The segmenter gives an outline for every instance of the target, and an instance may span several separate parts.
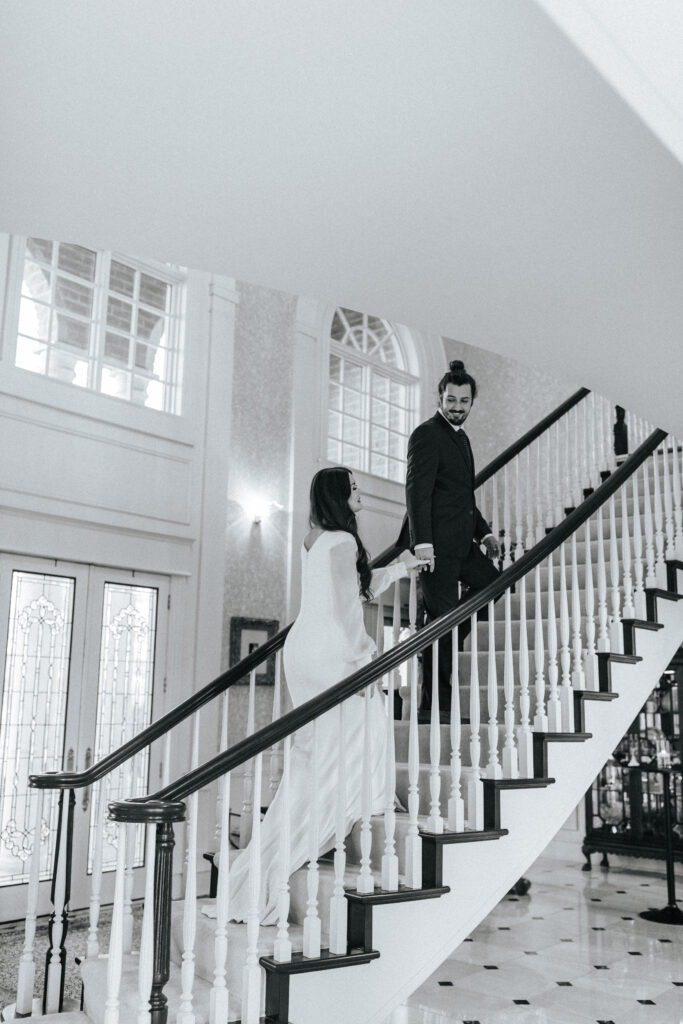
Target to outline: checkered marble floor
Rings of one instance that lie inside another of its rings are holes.
[[[641,871],[635,859],[628,867],[601,869],[595,857],[592,872],[583,874],[580,865],[542,857],[527,874],[533,884],[526,897],[507,896],[445,962],[385,1024],[631,1024],[683,1024],[683,928],[655,924],[641,919],[638,912],[653,907],[662,908],[667,902],[664,874]],[[683,882],[677,872],[677,895],[683,907]]]

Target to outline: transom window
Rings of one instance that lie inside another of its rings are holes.
[[[28,237],[24,251],[14,361],[17,367],[152,408],[176,413],[180,411],[181,338],[180,322],[182,275],[127,258],[73,244]]]
[[[333,317],[330,335],[328,424],[327,456],[330,461],[401,483],[405,481],[407,441],[415,420],[417,381],[408,371],[405,351],[395,330],[385,319],[339,307]]]

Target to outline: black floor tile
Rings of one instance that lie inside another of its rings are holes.
[[[446,980],[447,981],[440,981],[439,980],[438,985],[444,987],[453,987],[454,982],[450,981]]]

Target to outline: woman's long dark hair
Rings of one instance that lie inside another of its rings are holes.
[[[354,537],[357,547],[356,566],[360,581],[360,594],[367,601],[373,597],[370,589],[371,575],[368,554],[359,537],[355,515],[348,504],[351,493],[350,470],[343,467],[330,467],[318,471],[313,478],[310,491],[310,525],[326,530],[347,532]]]

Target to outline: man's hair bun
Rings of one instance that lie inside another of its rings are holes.
[[[452,360],[449,364],[450,372],[460,373],[464,373],[465,369],[464,362],[460,360]]]
[[[465,366],[463,360],[452,360],[449,364],[449,369],[440,381],[438,387],[440,397],[449,383],[458,386],[469,384],[471,390],[472,400],[476,397],[477,392],[476,383],[473,377],[465,371]]]

